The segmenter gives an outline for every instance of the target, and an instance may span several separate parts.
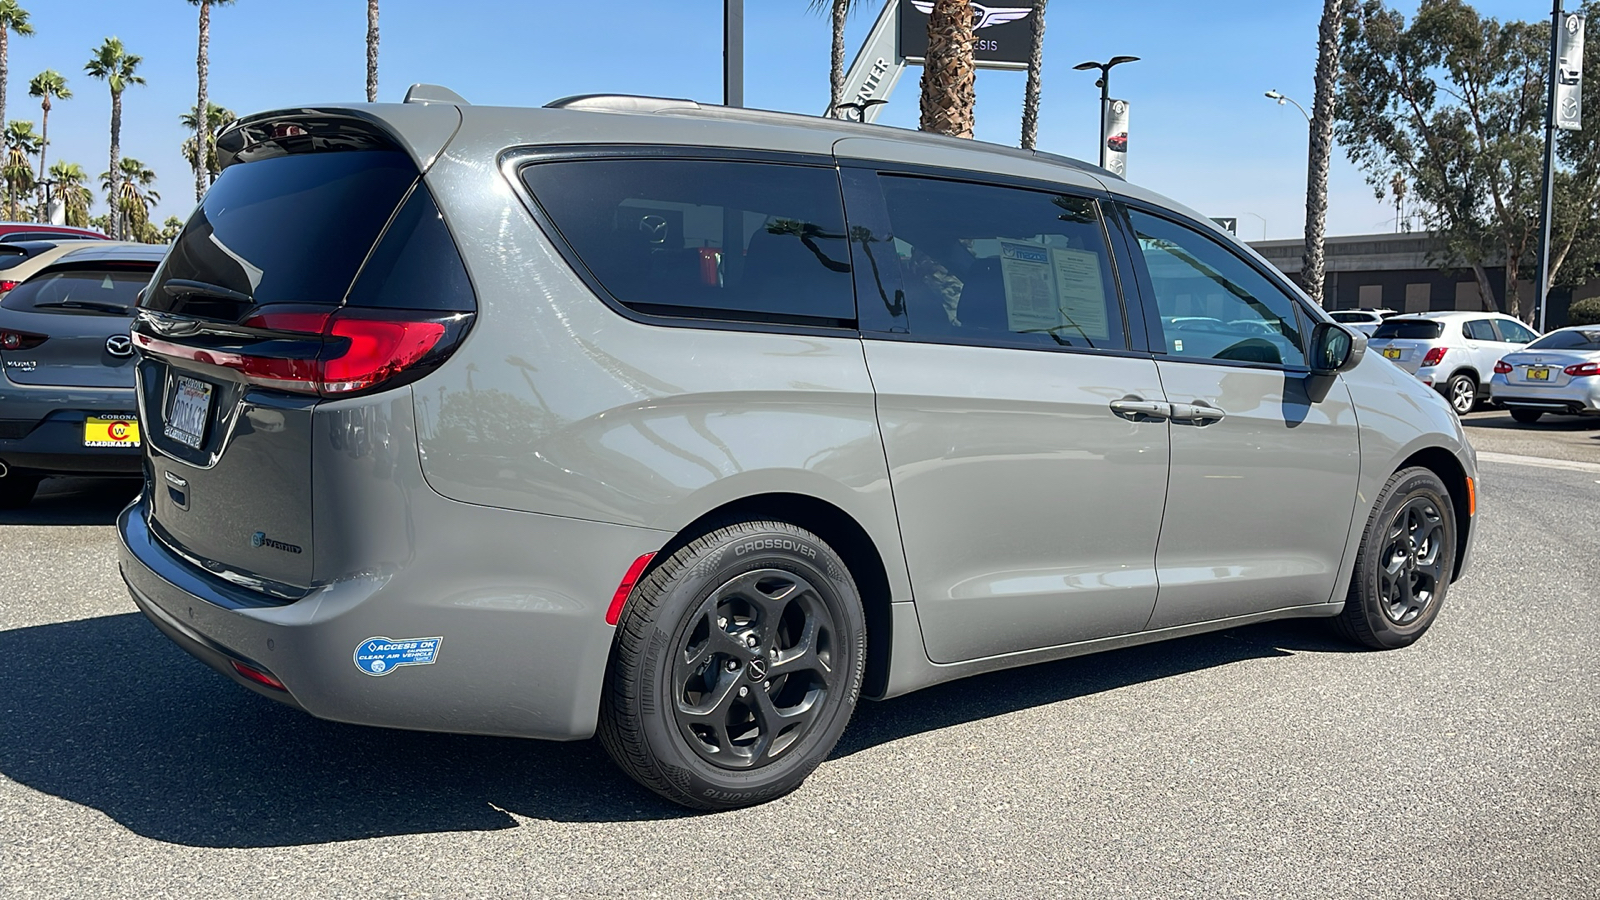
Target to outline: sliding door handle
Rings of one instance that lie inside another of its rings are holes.
[[[1131,395],[1119,400],[1111,401],[1109,405],[1112,411],[1119,416],[1135,421],[1165,420],[1171,417],[1172,411],[1171,405],[1163,401],[1147,401],[1135,396]]]

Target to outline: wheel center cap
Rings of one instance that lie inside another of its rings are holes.
[[[765,679],[768,669],[768,663],[763,659],[758,658],[751,661],[747,667],[747,675],[750,680],[754,682],[759,682]]]

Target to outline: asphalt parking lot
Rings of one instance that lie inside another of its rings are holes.
[[[1430,634],[1414,648],[1390,653],[1352,652],[1310,621],[1259,626],[971,679],[861,708],[837,751],[797,794],[751,810],[695,815],[659,801],[614,770],[597,743],[556,744],[385,731],[321,722],[236,688],[178,650],[136,614],[117,577],[110,520],[132,492],[125,483],[81,479],[51,483],[31,510],[0,514],[0,896],[9,897],[813,896],[1402,897],[1593,897],[1600,893],[1600,604],[1595,604],[1600,486],[1600,421],[1550,420],[1527,429],[1487,411],[1468,417],[1473,440],[1484,456],[1478,556]]]

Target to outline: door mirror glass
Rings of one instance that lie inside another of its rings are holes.
[[[1336,323],[1320,322],[1313,328],[1311,344],[1310,364],[1313,374],[1329,375],[1352,368],[1358,363],[1365,350],[1367,340],[1365,336],[1350,330]]]

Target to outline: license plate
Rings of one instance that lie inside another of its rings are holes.
[[[137,420],[131,417],[120,418],[108,417],[88,417],[85,421],[83,446],[108,448],[123,447],[131,447],[136,448],[140,446],[140,433]]]
[[[171,392],[164,430],[166,436],[192,448],[199,448],[204,438],[214,386],[198,380],[182,376],[176,376]]]
[[[1533,380],[1548,381],[1550,377],[1550,367],[1530,367],[1527,371],[1527,376],[1528,380]]]
[[[1382,354],[1386,359],[1397,360],[1401,358],[1402,353],[1399,348],[1384,348]]]

